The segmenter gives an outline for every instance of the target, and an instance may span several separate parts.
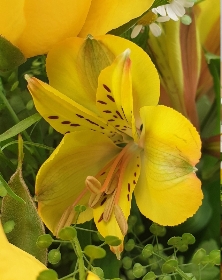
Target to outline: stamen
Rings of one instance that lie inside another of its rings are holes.
[[[119,179],[119,169],[113,177],[112,180],[111,180],[109,185],[105,191],[106,194],[110,194],[113,193],[113,192],[117,187]]]
[[[110,219],[113,211],[115,198],[117,190],[117,188],[113,193],[112,195],[111,195],[107,198],[105,207],[103,217],[104,222],[108,222]]]
[[[115,204],[114,207],[114,213],[116,220],[123,235],[125,236],[128,230],[128,226],[127,221],[124,215],[122,209],[118,206],[120,205]]]
[[[104,193],[100,193],[98,194],[92,193],[89,199],[88,205],[92,208],[97,206],[97,204],[99,204],[103,199]]]
[[[86,186],[89,190],[90,191],[95,194],[98,194],[102,192],[100,192],[101,184],[95,177],[91,176],[87,176],[86,181],[85,179],[85,184]]]
[[[133,143],[128,143],[118,155],[113,162],[111,167],[109,171],[105,180],[101,189],[101,191],[105,191],[107,189],[110,182],[113,176],[114,172],[115,171],[117,166],[120,162],[123,157],[126,153]]]

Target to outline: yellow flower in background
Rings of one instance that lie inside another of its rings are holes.
[[[31,0],[2,0],[0,12],[0,34],[20,49],[26,57],[30,57],[41,54],[47,53],[54,44],[68,37],[75,36],[85,37],[89,34],[96,35],[104,35],[109,31],[122,25],[130,20],[139,16],[148,9],[152,5],[153,0],[123,0],[84,0],[80,1],[72,0],[41,0],[37,1]]]
[[[21,249],[8,242],[2,227],[1,222],[0,223],[0,242],[1,246],[0,251],[0,260],[1,258],[0,267],[0,275],[2,280],[10,280],[14,279],[21,280],[36,280],[36,278],[40,272],[47,269],[46,266],[39,261],[34,257]]]
[[[204,55],[204,51],[210,52],[219,56],[220,52],[220,1],[216,0],[205,0],[196,5],[194,10],[197,18],[197,30],[199,34],[201,44],[203,49],[202,54],[201,68],[197,95],[199,96],[205,94],[211,93],[213,90],[213,80],[211,75],[209,71],[205,56]]]
[[[132,43],[122,38],[106,35],[92,39],[70,38],[59,44],[49,52],[47,60],[47,68],[50,86],[35,78],[27,77],[29,90],[33,97],[36,108],[39,112],[56,130],[65,135],[60,144],[39,170],[36,180],[36,193],[39,213],[46,226],[56,235],[63,226],[68,225],[76,221],[77,213],[73,210],[76,205],[85,205],[87,210],[81,213],[77,222],[82,223],[93,218],[100,233],[104,236],[110,235],[119,237],[122,241],[127,231],[127,220],[130,213],[132,195],[134,191],[137,204],[142,214],[158,224],[172,226],[181,223],[194,214],[201,204],[202,198],[201,184],[195,173],[195,166],[200,157],[200,139],[198,133],[188,120],[179,113],[170,108],[163,106],[158,106],[159,92],[159,80],[157,72],[150,59],[144,51]],[[113,250],[118,256],[122,249],[121,245]]]

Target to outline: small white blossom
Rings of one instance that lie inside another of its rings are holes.
[[[152,9],[152,12],[156,14],[158,13],[159,15],[164,16],[168,15],[169,17],[175,21],[176,21],[185,14],[185,8],[191,7],[194,5],[194,1],[190,0],[172,0],[171,3],[157,7]]]
[[[156,37],[160,36],[162,31],[160,27],[157,23],[160,22],[165,22],[171,19],[170,18],[169,16],[158,16],[154,13],[150,11],[139,21],[137,25],[134,26],[131,34],[131,38],[136,38],[139,34],[144,28],[144,26],[149,26],[150,30],[155,37]]]

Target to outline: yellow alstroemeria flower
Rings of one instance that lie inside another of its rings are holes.
[[[1,243],[0,256],[1,261],[0,264],[0,278],[4,280],[10,280],[14,279],[21,280],[36,280],[36,278],[40,272],[47,269],[47,267],[31,255],[10,243],[8,241],[3,230],[1,222],[0,223],[0,245]]]
[[[74,0],[40,0],[36,1],[32,0],[2,0],[0,12],[0,34],[20,49],[26,57],[30,57],[41,54],[46,54],[55,43],[72,36],[80,36],[84,37],[89,34],[96,35],[104,35],[109,31],[122,25],[130,20],[139,16],[151,7],[154,0],[102,0],[84,0],[80,1]]]
[[[157,72],[150,59],[144,51],[132,43],[122,38],[107,35],[92,39],[71,38],[59,44],[48,54],[47,63],[48,74],[50,82],[56,89],[35,78],[28,78],[28,88],[33,97],[36,108],[40,113],[56,130],[65,135],[60,144],[42,166],[37,174],[36,183],[36,195],[38,202],[39,213],[48,228],[56,235],[61,228],[76,221],[76,214],[73,208],[79,204],[87,206],[87,210],[80,214],[77,222],[81,223],[94,217],[96,225],[100,233],[104,236],[110,235],[119,237],[122,241],[127,231],[127,220],[130,213],[132,195],[134,191],[137,204],[142,214],[158,224],[172,226],[181,223],[194,214],[201,204],[202,197],[201,183],[195,174],[195,165],[200,159],[200,139],[196,130],[188,120],[179,113],[165,106],[158,106],[159,90],[159,80]],[[97,88],[96,69],[110,57],[117,57],[110,61],[111,65],[103,69],[99,75]],[[113,249],[118,256],[121,250],[121,246]],[[95,57],[91,59],[90,50]]]

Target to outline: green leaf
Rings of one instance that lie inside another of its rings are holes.
[[[22,176],[22,157],[23,159],[22,141],[19,137],[19,151],[18,166],[16,171],[10,179],[8,189],[13,191],[16,195],[17,199],[8,195],[3,198],[1,211],[2,215],[1,219],[3,224],[11,219],[15,222],[15,226],[12,232],[8,233],[7,237],[10,243],[11,243],[30,254],[34,256],[42,262],[46,264],[46,249],[40,248],[36,245],[37,238],[41,235],[45,233],[43,224],[37,212],[36,207],[25,183]],[[18,200],[25,201],[25,203],[22,203]]]
[[[117,237],[115,236],[107,236],[105,237],[105,241],[108,245],[112,246],[116,246],[120,245],[122,241]]]
[[[143,248],[142,253],[143,257],[146,258],[150,257],[153,253],[153,249],[154,249],[152,244],[148,244]]]
[[[202,248],[201,248],[197,250],[193,256],[192,261],[192,263],[197,264],[197,265],[201,263],[201,262],[204,258],[206,255],[206,250]]]
[[[216,265],[220,265],[220,250],[212,250],[209,255],[209,257],[212,263]]]
[[[87,245],[84,249],[84,253],[89,257],[90,257],[91,260],[103,258],[106,256],[106,252],[103,248],[95,246],[96,245]]]
[[[167,260],[162,266],[162,272],[165,273],[171,273],[175,271],[178,265],[178,261],[174,259],[169,259],[171,260]]]
[[[9,129],[2,134],[0,136],[0,142],[8,139],[12,137],[17,135],[22,132],[35,123],[41,119],[41,117],[39,113],[35,113],[35,114],[21,121],[20,122]]]
[[[24,204],[26,203],[21,197],[16,194],[13,190],[7,183],[0,174],[0,184],[3,185],[3,186],[6,190],[8,195],[20,203],[24,203]]]
[[[195,237],[190,233],[185,233],[182,235],[182,239],[183,243],[188,244],[194,244],[195,242]]]
[[[11,70],[17,67],[22,64],[26,61],[26,59],[22,52],[8,40],[1,36],[0,37],[0,71],[4,71],[3,72]]]

